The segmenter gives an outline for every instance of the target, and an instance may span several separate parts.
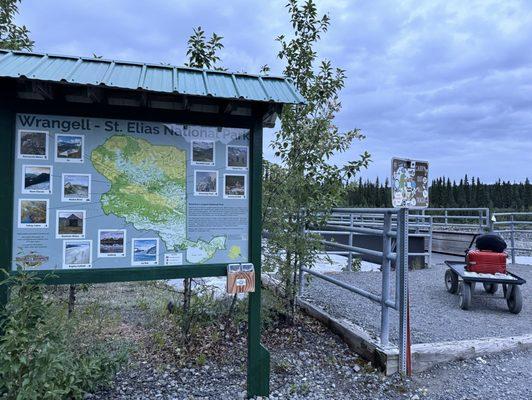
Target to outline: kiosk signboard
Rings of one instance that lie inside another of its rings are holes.
[[[28,269],[40,284],[67,284],[121,282],[227,276],[228,266],[235,279],[231,290],[249,293],[247,390],[249,397],[269,395],[269,352],[260,342],[261,316],[261,286],[254,283],[261,276],[262,192],[262,164],[263,126],[272,126],[285,104],[306,104],[290,80],[281,77],[257,76],[166,65],[0,50],[0,130],[3,140],[0,153],[2,191],[0,195],[0,227],[3,239],[0,245],[0,267],[15,275]],[[9,280],[0,283],[0,314],[9,297]]]
[[[141,121],[45,115],[17,114],[14,166],[13,244],[13,271],[19,266],[40,270],[55,270],[148,267],[249,262],[249,202],[250,134],[248,129],[195,126]]]

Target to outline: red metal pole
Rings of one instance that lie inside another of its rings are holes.
[[[407,295],[407,328],[406,349],[407,352],[406,357],[407,376],[412,376],[412,370],[411,349],[411,342],[410,321],[410,313],[409,296],[409,292]]]

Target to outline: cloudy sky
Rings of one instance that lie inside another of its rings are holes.
[[[486,181],[504,180],[521,180],[532,175],[532,1],[494,0],[427,0],[423,1],[391,0],[318,0],[320,13],[329,13],[333,23],[318,48],[320,57],[332,60],[334,65],[346,69],[348,78],[346,87],[341,95],[343,109],[337,120],[342,129],[360,128],[367,137],[365,141],[356,143],[349,152],[335,158],[338,163],[354,158],[365,149],[372,154],[373,163],[363,175],[370,178],[388,176],[391,156],[429,160],[433,177],[443,175],[458,179],[466,173]],[[61,0],[23,0],[18,21],[29,27],[37,51],[76,55],[97,55],[114,59],[181,64],[185,62],[186,41],[195,25],[224,36],[223,65],[232,70],[256,73],[261,65],[270,64],[273,74],[281,74],[283,65],[276,57],[279,48],[274,39],[278,34],[290,34],[290,26],[284,0],[99,0],[83,1]],[[265,149],[268,158],[272,152]]]

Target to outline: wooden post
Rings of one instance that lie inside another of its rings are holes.
[[[76,286],[72,284],[70,285],[69,286],[69,290],[68,309],[68,315],[69,319],[71,317],[73,312],[74,312],[76,297]]]
[[[248,358],[247,381],[247,391],[248,397],[261,396],[269,396],[270,364],[270,355],[268,351],[260,342],[261,332],[261,252],[262,226],[262,118],[256,118],[251,133],[251,140],[252,144],[250,178],[251,184],[250,221],[250,259],[254,266],[257,284],[254,292],[249,294],[248,317]]]
[[[9,289],[7,284],[2,284],[4,285],[0,285],[0,337],[3,336],[4,332],[3,326],[4,318],[4,310],[9,298]]]
[[[12,229],[14,178],[13,168],[14,146],[14,135],[15,115],[11,110],[7,108],[0,109],[0,134],[2,137],[2,146],[0,146],[0,159],[3,163],[2,173],[0,175],[0,182],[3,189],[0,193],[0,224],[0,234],[2,238],[0,242],[0,269],[4,269],[9,274],[12,267]],[[2,315],[9,298],[9,288],[8,284],[0,285],[0,319]],[[7,277],[0,271],[0,281],[3,281]],[[1,330],[0,335],[4,335]]]

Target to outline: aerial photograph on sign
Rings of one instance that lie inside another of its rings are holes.
[[[18,228],[48,228],[49,210],[49,200],[25,199],[19,199],[18,206]]]
[[[248,147],[244,146],[227,146],[227,167],[231,169],[247,169],[248,165]]]
[[[200,196],[216,196],[218,193],[217,189],[218,183],[218,171],[196,170],[194,178],[195,184],[194,183],[195,191],[195,195]]]
[[[155,265],[158,263],[159,251],[158,239],[156,238],[147,239],[143,238],[132,238],[132,265]]]
[[[191,141],[192,151],[192,165],[208,165],[212,166],[215,162],[215,142],[209,141]]]
[[[63,243],[63,268],[91,268],[92,252],[92,240],[64,240]]]
[[[111,229],[107,230],[101,229],[98,232],[98,257],[125,257],[125,250],[126,230],[120,229]]]
[[[224,198],[233,198],[246,199],[246,175],[240,174],[225,174],[224,177]]]
[[[85,228],[86,216],[84,210],[57,210],[57,216],[56,223],[57,231],[56,238],[84,238],[85,234]]]

